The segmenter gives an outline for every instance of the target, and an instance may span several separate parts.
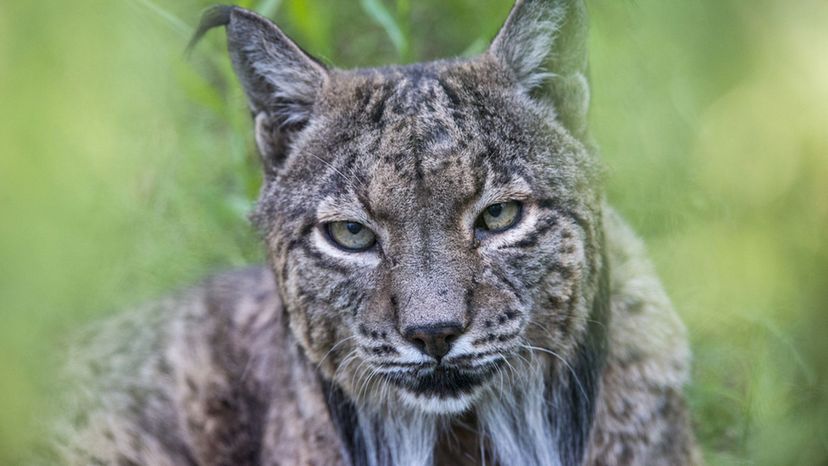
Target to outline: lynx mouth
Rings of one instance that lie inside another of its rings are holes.
[[[437,398],[441,399],[456,398],[470,395],[487,382],[492,379],[498,368],[500,361],[494,361],[483,366],[472,368],[447,367],[442,365],[430,366],[396,373],[389,377],[389,381],[418,398]]]

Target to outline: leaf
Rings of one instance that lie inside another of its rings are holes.
[[[224,206],[231,215],[238,219],[246,222],[249,214],[254,209],[254,203],[250,200],[241,195],[235,193],[231,193],[226,196],[224,200]]]
[[[272,18],[276,13],[281,5],[282,0],[260,0],[255,8],[258,13],[266,17]]]
[[[163,19],[178,33],[186,37],[190,36],[193,28],[169,11],[161,7],[151,0],[134,0],[136,3],[145,7]]]
[[[461,54],[462,57],[472,57],[483,53],[486,49],[488,42],[484,37],[479,37],[473,41]]]
[[[374,22],[381,26],[389,37],[397,52],[400,57],[406,57],[408,53],[408,42],[402,29],[383,3],[379,0],[361,0],[360,4],[362,8]]]

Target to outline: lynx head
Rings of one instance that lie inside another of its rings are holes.
[[[601,270],[600,193],[596,186],[596,164],[586,145],[587,96],[584,7],[580,2],[560,0],[519,0],[488,50],[474,59],[441,61],[375,69],[342,70],[330,68],[308,55],[267,19],[237,7],[220,7],[207,15],[200,31],[225,24],[232,63],[248,97],[266,178],[253,220],[264,236],[293,334],[310,360],[357,403],[376,404],[401,399],[416,410],[447,413],[468,409],[487,386],[518,383],[506,368],[533,358],[569,359],[583,344]]]

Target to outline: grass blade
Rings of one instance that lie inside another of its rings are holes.
[[[372,20],[382,27],[390,39],[400,57],[406,57],[408,52],[408,42],[401,28],[393,16],[380,0],[361,0],[360,4],[362,8]]]

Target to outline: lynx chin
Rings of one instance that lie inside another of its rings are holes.
[[[55,462],[74,465],[531,465],[627,465],[666,466],[700,464],[681,387],[688,381],[689,352],[686,335],[637,237],[604,200],[599,159],[588,133],[587,24],[585,5],[578,0],[518,0],[486,52],[476,57],[371,69],[339,70],[314,59],[265,18],[239,7],[219,6],[206,12],[192,44],[213,27],[225,27],[230,58],[248,101],[265,178],[252,220],[266,246],[268,265],[221,273],[186,291],[93,327],[69,357],[77,388],[70,403],[77,411],[56,427]]]

